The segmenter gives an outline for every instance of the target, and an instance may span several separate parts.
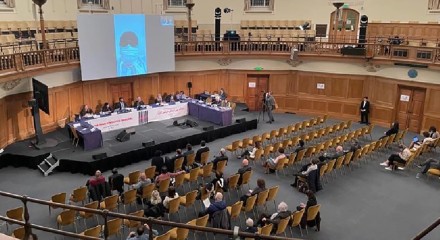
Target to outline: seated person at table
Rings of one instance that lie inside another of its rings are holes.
[[[201,161],[201,155],[203,152],[207,152],[209,151],[209,147],[206,146],[206,142],[203,140],[201,141],[201,145],[200,149],[197,150],[195,158],[195,162],[200,163]]]
[[[228,156],[226,154],[226,150],[223,148],[222,147],[218,155],[216,156],[215,157],[213,161],[212,160],[213,164],[213,169],[216,170],[217,164],[220,161],[226,160],[227,163],[228,159]]]
[[[88,117],[93,114],[93,111],[87,104],[83,106],[80,112],[80,116],[83,117]]]
[[[127,105],[124,101],[123,97],[120,97],[118,102],[115,105],[115,111],[120,111],[124,110],[127,106]]]
[[[185,100],[187,97],[184,92],[185,91],[181,91],[176,94],[176,99],[179,100]]]
[[[142,100],[140,96],[138,96],[136,101],[134,103],[133,107],[138,110],[142,108],[143,104],[144,106],[145,104]]]
[[[170,103],[176,102],[174,101],[176,100],[174,94],[172,93],[166,97],[165,102]]]
[[[110,106],[108,102],[105,102],[102,108],[101,107],[101,112],[106,113],[112,112],[112,108]]]
[[[162,104],[163,102],[163,100],[161,94],[157,94],[155,101],[156,104]]]
[[[266,170],[265,173],[268,174],[270,173],[270,169],[274,169],[276,166],[279,160],[286,158],[286,155],[284,153],[284,148],[280,147],[278,150],[278,155],[275,159],[271,158],[267,159],[263,166],[264,166]]]
[[[227,98],[227,95],[224,89],[222,88],[221,87],[219,94],[221,100],[223,100]]]

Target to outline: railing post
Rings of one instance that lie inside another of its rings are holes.
[[[103,212],[104,224],[104,239],[108,239],[108,210],[106,209],[101,212]]]
[[[27,195],[24,195],[22,199],[22,200],[24,207],[24,211],[23,215],[25,223],[24,227],[25,229],[25,238],[23,239],[29,239],[29,237],[32,233],[32,229],[29,222],[29,213],[27,203],[28,200],[26,199],[28,198]]]
[[[148,225],[149,229],[149,240],[153,240],[154,239],[153,232],[153,223],[152,225],[151,220],[150,216],[147,220],[146,224]]]

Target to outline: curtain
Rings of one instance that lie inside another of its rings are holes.
[[[78,9],[81,9],[82,7],[82,1],[81,0],[77,0],[77,5]]]
[[[5,0],[6,5],[11,8],[14,8],[15,6],[15,0]]]
[[[109,0],[102,0],[101,3],[101,5],[103,9],[110,10],[110,5]]]
[[[269,0],[269,9],[272,11],[274,11],[274,0]]]
[[[251,4],[251,0],[244,0],[244,11],[249,11],[250,9]]]

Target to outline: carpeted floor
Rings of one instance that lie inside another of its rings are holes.
[[[437,219],[440,215],[440,180],[436,178],[426,179],[427,178],[416,179],[415,176],[419,169],[413,168],[402,171],[391,172],[384,169],[380,164],[395,148],[384,153],[376,155],[371,159],[343,175],[338,173],[336,177],[331,177],[327,183],[324,182],[324,189],[316,194],[321,207],[322,224],[320,232],[311,231],[303,238],[329,240],[336,239],[341,240],[362,239],[410,239]],[[0,190],[21,194],[43,199],[49,199],[51,195],[61,192],[71,193],[73,189],[84,184],[89,177],[81,174],[60,173],[56,172],[48,177],[44,177],[39,171],[25,168],[17,168],[7,167],[0,170]],[[275,174],[265,175],[263,168],[259,165],[255,165],[251,185],[253,189],[258,178],[265,178],[267,186],[280,186],[276,202],[285,201],[290,209],[294,209],[301,202],[306,202],[306,196],[290,186],[293,179],[292,170],[287,171],[286,175],[280,174],[278,178]],[[258,134],[309,118],[310,117],[290,114],[277,114],[275,124],[260,123],[258,129],[214,141],[209,144],[211,155],[217,154],[220,149],[233,141]],[[55,209],[49,217],[48,208],[30,204],[30,216],[33,223],[56,228],[56,216],[61,210]],[[7,209],[21,206],[21,202],[11,199],[0,197],[0,212],[3,216]],[[118,169],[125,175],[134,170],[142,170],[151,165],[149,160]],[[225,176],[235,173],[242,162],[233,157],[229,160]],[[232,190],[230,199],[226,193],[227,204],[230,205],[236,202],[241,195]],[[424,239],[440,240],[440,228],[437,228]],[[180,214],[183,223],[195,218],[194,211],[190,210],[187,214]],[[376,126],[373,133],[373,139],[378,139],[386,129]],[[36,231],[41,239],[55,239],[53,235]],[[268,212],[275,212],[275,205],[268,203]],[[414,134],[409,133],[404,141],[408,144]],[[294,237],[300,238],[299,230],[294,228]],[[84,223],[77,225],[80,231],[84,230]],[[353,130],[362,126],[354,122]],[[4,224],[0,228],[1,232],[7,232]],[[177,215],[172,215],[172,220],[178,221]],[[362,139],[362,144],[368,143],[369,139]],[[205,235],[199,235],[198,239],[206,239]],[[90,221],[88,227],[92,226],[96,222]],[[434,157],[438,157],[438,153],[430,153]],[[340,122],[332,119],[328,123]],[[127,211],[136,211],[134,207]],[[74,230],[71,226],[65,230]],[[233,221],[234,226],[240,221]],[[126,237],[127,229],[122,237]],[[105,172],[105,177],[111,174]],[[242,213],[241,217],[243,222],[244,217]]]

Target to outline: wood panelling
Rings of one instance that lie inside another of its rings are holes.
[[[440,24],[413,23],[369,23],[367,30],[367,37],[378,37],[380,36],[385,38],[397,36],[409,38],[429,39],[435,41],[440,37]]]
[[[292,112],[304,114],[325,114],[338,119],[346,119],[359,120],[359,105],[363,96],[369,96],[371,104],[371,121],[376,124],[387,126],[396,119],[396,110],[398,98],[398,87],[407,84],[413,87],[426,88],[425,108],[423,114],[422,129],[426,129],[431,125],[440,126],[440,86],[430,84],[398,81],[393,79],[371,76],[329,74],[293,71],[265,71],[257,73],[270,77],[268,88],[273,92],[279,107],[278,112]],[[164,94],[184,90],[188,95],[187,82],[191,81],[193,85],[192,94],[208,91],[213,92],[223,87],[231,100],[243,102],[248,92],[248,75],[253,77],[254,71],[232,70],[223,70],[202,71],[200,72],[184,72],[164,73],[116,79],[109,79],[75,83],[49,89],[51,116],[42,115],[43,132],[47,132],[58,128],[58,120],[66,118],[71,121],[73,115],[79,112],[82,105],[86,103],[93,107],[101,103],[112,101],[110,90],[111,85],[129,83],[133,86],[132,98],[140,96],[147,102],[151,102],[158,93]],[[13,142],[31,137],[34,133],[32,118],[27,102],[31,98],[31,93],[21,93],[0,99],[0,122],[6,122],[0,130],[0,148]],[[325,89],[317,90],[317,83],[325,83]]]

